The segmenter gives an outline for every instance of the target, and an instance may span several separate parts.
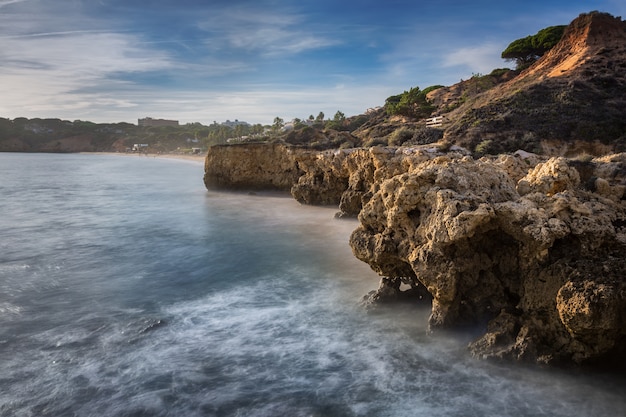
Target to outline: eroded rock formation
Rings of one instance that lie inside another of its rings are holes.
[[[469,346],[473,353],[484,358],[494,357],[545,362],[588,362],[612,357],[626,348],[626,154],[579,160],[542,157],[525,152],[475,160],[458,149],[445,154],[434,148],[374,148],[317,152],[274,145],[214,148],[207,159],[206,186],[291,189],[292,195],[305,204],[339,204],[343,214],[358,215],[360,225],[349,239],[355,256],[367,263],[383,277],[379,290],[367,296],[372,303],[406,299],[411,294],[432,302],[430,329],[451,328],[467,325],[484,326],[485,334]],[[411,287],[408,293],[400,291],[400,284]]]
[[[254,190],[258,189],[287,190],[295,183],[301,174],[295,162],[292,148],[284,145],[259,143],[254,144],[214,146],[210,148],[205,160],[205,169],[204,182],[207,188],[238,189]]]
[[[601,162],[589,162],[595,183],[601,185],[602,195],[582,188],[577,165],[563,158],[554,158],[530,168],[522,158],[509,156],[491,160],[454,159],[444,156],[426,162],[412,170],[384,181],[359,214],[360,226],[352,234],[350,243],[356,256],[384,276],[409,279],[425,286],[433,297],[430,324],[432,329],[472,324],[479,325],[487,323],[487,332],[470,346],[471,350],[480,357],[504,357],[545,362],[562,361],[584,362],[606,357],[624,350],[626,339],[626,209],[622,179],[616,179],[617,170],[607,169]],[[518,177],[525,167],[528,175]],[[603,179],[599,172],[609,173]]]

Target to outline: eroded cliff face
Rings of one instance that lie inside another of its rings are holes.
[[[475,161],[470,158],[438,157],[383,182],[359,214],[360,225],[350,238],[354,254],[382,275],[414,282],[415,287],[423,285],[432,296],[431,329],[486,324],[487,332],[469,347],[479,357],[503,357],[543,362],[565,361],[584,362],[607,358],[624,350],[626,338],[626,209],[624,195],[622,155],[607,161],[581,163],[555,158],[534,165],[520,157],[502,156],[497,159]]]
[[[207,188],[256,190],[260,189],[279,190],[289,190],[302,173],[298,169],[292,148],[279,144],[259,144],[232,145],[214,146],[210,148],[205,160],[205,169],[204,182]]]
[[[364,204],[378,188],[382,181],[402,173],[436,156],[439,152],[434,148],[394,148],[380,147],[322,151],[318,151],[286,145],[257,143],[253,144],[215,146],[210,148],[206,157],[204,181],[207,188],[256,190],[261,189],[290,191],[293,197],[302,204],[317,205],[338,205],[342,216],[356,217]]]
[[[366,299],[375,302],[413,297],[432,302],[431,329],[474,325],[486,332],[469,347],[474,354],[483,358],[495,357],[544,362],[588,362],[610,358],[626,350],[626,153],[586,161],[541,157],[523,152],[476,161],[459,150],[444,154],[433,148],[373,148],[319,152],[282,146],[261,144],[211,149],[208,156],[205,180],[208,187],[289,189],[300,203],[339,205],[343,215],[358,215],[360,224],[349,240],[355,256],[368,264],[383,277],[380,289]],[[409,292],[400,292],[400,283],[411,285]]]

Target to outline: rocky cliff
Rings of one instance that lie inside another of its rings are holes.
[[[503,357],[544,362],[588,362],[622,353],[626,347],[626,205],[624,199],[624,164],[626,156],[622,154],[605,160],[582,163],[555,157],[531,167],[521,157],[503,156],[496,159],[475,161],[468,158],[438,157],[383,182],[359,215],[360,225],[350,238],[354,254],[383,276],[393,278],[383,282],[383,288],[395,280],[410,284],[414,288],[425,287],[432,298],[431,329],[471,325],[486,325],[486,333],[471,345],[471,350],[480,357]]]
[[[482,334],[469,347],[480,358],[503,358],[545,363],[607,363],[626,354],[626,153],[592,158],[618,149],[625,137],[626,79],[626,29],[622,20],[598,12],[579,16],[567,29],[561,43],[518,77],[497,79],[498,85],[456,106],[440,102],[451,109],[445,129],[447,143],[409,147],[382,147],[320,151],[277,144],[258,144],[212,147],[207,156],[204,180],[208,188],[289,190],[300,203],[338,205],[341,215],[358,216],[360,224],[349,240],[354,254],[382,276],[379,288],[364,299],[370,304],[407,298],[431,306],[431,330],[471,326]],[[477,144],[531,144],[542,156],[524,151],[476,159],[476,153],[451,145],[451,135],[474,151]],[[387,132],[395,127],[374,123],[363,132]],[[568,159],[561,156],[583,152],[589,154]]]
[[[350,244],[356,257],[366,262],[383,277],[379,290],[368,299],[411,298],[431,301],[430,329],[483,326],[486,333],[470,346],[477,356],[548,362],[587,362],[610,359],[626,349],[626,260],[626,153],[590,160],[541,157],[523,152],[475,160],[459,150],[443,154],[435,148],[374,148],[315,152],[280,145],[213,147],[208,155],[205,181],[208,187],[291,189],[292,196],[305,204],[338,204],[343,214],[358,214],[360,225],[351,236]],[[400,283],[411,285],[407,293],[400,292]]]
[[[214,146],[210,148],[205,160],[205,170],[204,181],[207,188],[236,189],[244,189],[253,190],[264,189],[288,191],[301,175],[294,158],[295,148],[279,144],[253,143],[255,144],[246,144]]]

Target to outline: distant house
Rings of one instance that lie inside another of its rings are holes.
[[[221,123],[221,125],[226,126],[232,128],[234,128],[239,125],[248,126],[249,126],[249,123],[235,119],[235,121],[226,120],[225,122]]]
[[[136,152],[141,150],[149,146],[148,144],[134,144],[132,148],[132,151]]]
[[[175,120],[158,119],[154,119],[150,117],[147,117],[142,119],[138,119],[138,126],[150,126],[154,127],[171,126],[179,126],[179,121]]]

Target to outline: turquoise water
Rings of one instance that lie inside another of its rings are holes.
[[[284,196],[209,192],[203,187],[201,163],[138,157],[84,155],[0,154],[0,416],[569,416],[626,416],[626,381],[616,377],[492,364],[471,359],[465,349],[467,337],[426,333],[427,312],[403,305],[368,314],[359,305],[360,297],[377,286],[378,277],[352,255],[346,240],[357,223],[333,219],[334,209],[305,207]]]

